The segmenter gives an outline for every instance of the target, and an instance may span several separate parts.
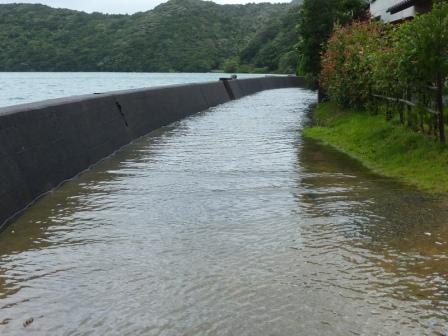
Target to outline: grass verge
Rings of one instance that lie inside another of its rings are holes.
[[[343,110],[333,103],[326,102],[316,106],[313,117],[315,125],[304,129],[304,136],[312,138],[334,147],[361,161],[365,166],[382,175],[396,178],[404,182],[415,186],[423,190],[434,193],[448,193],[448,149],[429,138],[406,128],[394,122],[387,122],[383,116],[376,116],[348,110]]]

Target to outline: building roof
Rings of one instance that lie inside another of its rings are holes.
[[[387,9],[387,12],[394,14],[399,12],[410,7],[415,5],[416,1],[417,0],[405,0],[401,1]]]
[[[391,14],[395,14],[408,8],[414,6],[423,6],[426,10],[430,10],[431,5],[432,1],[430,0],[403,0],[392,6],[388,8],[387,12]]]

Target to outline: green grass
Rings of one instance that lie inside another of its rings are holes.
[[[334,147],[361,161],[365,166],[382,175],[396,178],[404,182],[433,193],[443,193],[448,192],[448,149],[434,140],[406,128],[395,122],[387,122],[383,116],[370,115],[366,112],[359,112],[343,110],[332,103],[322,103],[317,106],[313,116],[315,121],[314,125],[304,130],[305,137],[313,138]]]

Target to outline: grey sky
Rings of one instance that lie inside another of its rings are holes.
[[[166,0],[33,0],[27,0],[23,1],[17,0],[0,0],[0,4],[11,3],[41,3],[53,7],[74,9],[89,12],[93,12],[95,11],[107,13],[134,13],[140,11],[145,11],[153,8],[158,4],[168,1]],[[214,2],[222,4],[233,4],[254,2],[258,3],[263,2],[267,2],[269,0],[251,0],[247,1],[243,0],[214,0]],[[291,2],[289,0],[274,0],[269,2]]]

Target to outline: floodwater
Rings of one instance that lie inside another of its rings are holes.
[[[205,111],[140,139],[86,173],[43,198],[0,235],[0,335],[274,335],[282,336],[369,335],[448,335],[448,232],[446,199],[422,194],[411,188],[370,173],[348,157],[322,145],[303,139],[300,131],[306,121],[306,111],[316,96],[305,90],[284,89],[264,92]]]

